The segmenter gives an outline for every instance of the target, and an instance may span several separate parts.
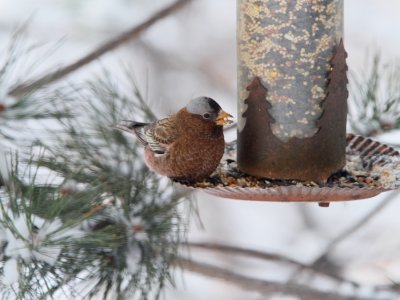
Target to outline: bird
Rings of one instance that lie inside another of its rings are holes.
[[[166,176],[175,181],[182,182],[193,182],[207,178],[215,171],[219,164],[224,152],[225,144],[223,130],[223,125],[233,123],[231,115],[224,111],[216,101],[208,97],[199,97],[193,99],[184,107],[174,114],[151,123],[147,123],[125,120],[118,124],[116,128],[136,135],[137,139],[144,147],[144,159],[147,166],[153,171],[161,175]]]

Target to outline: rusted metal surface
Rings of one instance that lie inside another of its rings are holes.
[[[343,0],[317,0],[309,1],[287,0],[237,0],[237,7],[238,37],[237,42],[238,64],[238,110],[240,116],[247,108],[244,102],[248,95],[247,87],[255,77],[259,78],[264,87],[269,90],[267,98],[272,107],[269,111],[275,122],[271,124],[271,130],[281,141],[286,142],[293,137],[302,138],[312,137],[318,130],[316,122],[321,116],[323,111],[320,104],[325,98],[327,93],[328,75],[331,69],[330,61],[343,36]],[[239,131],[244,128],[247,119],[238,117],[238,124]]]
[[[385,191],[384,189],[370,188],[324,188],[302,187],[291,186],[287,187],[280,187],[263,189],[259,188],[226,187],[218,187],[201,189],[209,194],[220,197],[242,200],[257,201],[282,202],[317,202],[322,203],[342,201],[359,200],[373,197]]]
[[[399,151],[391,147],[374,140],[370,138],[367,138],[360,136],[352,134],[347,134],[347,148],[352,151],[356,151],[365,162],[366,166],[371,166],[375,164],[381,164],[385,162],[381,155],[390,156],[398,156],[400,155]]]
[[[323,206],[331,202],[358,200],[370,198],[387,191],[398,189],[400,186],[400,177],[395,177],[391,170],[395,173],[396,169],[392,170],[391,161],[395,161],[399,159],[400,155],[399,151],[394,148],[368,138],[348,133],[346,141],[346,168],[337,173],[338,178],[331,176],[331,181],[317,185],[316,183],[305,181],[289,182],[275,183],[273,186],[265,187],[254,185],[254,177],[248,176],[242,177],[235,184],[229,183],[233,181],[226,181],[227,185],[218,184],[211,186],[206,185],[194,187],[186,184],[190,189],[202,190],[210,194],[220,197],[235,199],[254,201],[299,202],[317,202]],[[219,168],[218,172],[216,176],[221,176],[223,172],[229,172],[227,168],[236,156],[236,148],[235,143],[230,143],[226,148],[225,161],[221,162],[224,168]],[[359,178],[364,178],[364,181],[360,181],[350,174],[358,174]],[[389,186],[387,180],[395,180]],[[376,178],[368,182],[367,178]]]
[[[245,102],[247,109],[241,117],[247,119],[243,130],[238,132],[238,148],[237,159],[239,168],[244,172],[259,177],[265,177],[275,179],[289,179],[323,181],[327,179],[330,175],[344,166],[345,162],[346,134],[347,102],[348,93],[347,89],[346,60],[347,55],[342,40],[331,61],[332,68],[327,89],[328,93],[322,104],[323,114],[317,122],[319,129],[315,135],[309,138],[293,138],[286,142],[282,142],[272,133],[271,125],[274,121],[269,112],[271,106],[266,99],[268,91],[256,77],[247,88],[249,95]]]

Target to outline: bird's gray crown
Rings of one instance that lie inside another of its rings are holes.
[[[199,97],[190,101],[186,107],[187,111],[193,114],[203,115],[207,113],[211,115],[216,117],[221,110],[221,108],[218,103],[214,100],[210,98],[206,97]]]

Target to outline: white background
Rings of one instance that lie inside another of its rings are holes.
[[[197,0],[175,15],[159,22],[140,37],[103,57],[98,61],[68,77],[68,81],[77,82],[99,75],[99,65],[109,69],[117,76],[123,76],[121,65],[126,65],[138,81],[141,88],[145,91],[151,106],[160,117],[177,110],[188,100],[196,96],[207,95],[217,100],[226,111],[236,115],[235,0]],[[195,222],[191,223],[189,239],[193,241],[214,241],[242,247],[284,254],[304,262],[310,262],[321,252],[329,241],[377,205],[382,197],[367,200],[333,204],[328,208],[320,208],[315,204],[294,204],[247,202],[215,198],[203,193],[197,193],[197,200],[203,228]],[[0,49],[4,49],[9,42],[12,31],[30,18],[27,28],[27,42],[50,47],[59,43],[59,49],[39,65],[33,76],[72,62],[106,40],[138,23],[169,2],[162,0],[147,1],[143,0],[56,0],[0,0]],[[389,206],[334,252],[334,258],[344,269],[344,275],[367,286],[390,283],[388,279],[400,281],[400,217],[400,197],[396,198]],[[400,0],[345,0],[345,46],[349,55],[348,60],[350,71],[363,71],[368,53],[380,51],[383,61],[392,62],[400,57]],[[177,271],[177,290],[170,289],[166,294],[166,299],[231,299],[265,299],[256,293],[248,293],[223,282],[188,273],[183,276]],[[263,264],[254,261],[246,262],[222,255],[214,256],[194,251],[191,258],[206,261],[212,261],[237,272],[267,279],[284,280],[290,273],[272,264]],[[21,79],[26,80],[25,74],[21,74]],[[272,299],[290,299],[277,297]],[[227,140],[234,138],[231,134]]]

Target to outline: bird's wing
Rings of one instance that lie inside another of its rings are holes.
[[[148,146],[153,152],[160,155],[165,154],[168,150],[168,146],[174,142],[177,138],[177,134],[175,122],[175,116],[172,116],[159,120],[153,123],[144,123],[133,121],[124,121],[116,126],[116,128],[135,134],[139,140],[144,146]]]
[[[115,126],[115,128],[131,133],[135,134],[140,142],[145,146],[149,143],[146,141],[146,136],[145,131],[150,125],[151,127],[151,123],[145,123],[133,121],[125,120]]]
[[[175,120],[175,116],[171,116],[160,120],[150,125],[146,131],[145,129],[146,140],[151,150],[157,154],[163,154],[167,152],[168,146],[174,142],[177,137],[177,133]]]

